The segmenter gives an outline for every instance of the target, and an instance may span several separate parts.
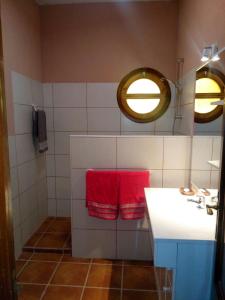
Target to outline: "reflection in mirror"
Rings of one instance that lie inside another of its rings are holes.
[[[192,152],[191,177],[191,182],[199,188],[210,188],[217,189],[219,188],[220,166],[220,160],[222,144],[222,120],[225,80],[225,50],[220,55],[220,60],[216,62],[212,62],[212,61],[196,72],[195,98],[195,118],[193,131]]]

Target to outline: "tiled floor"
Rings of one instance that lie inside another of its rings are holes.
[[[42,252],[46,251],[50,252],[65,253],[71,253],[71,227],[70,218],[56,218],[48,217],[43,223],[40,227],[32,236],[27,242],[24,247],[24,251]]]
[[[19,288],[19,300],[49,300],[53,299],[62,300],[135,300],[158,300],[158,295],[156,286],[153,266],[148,262],[96,259],[74,258],[71,256],[70,237],[70,220],[65,218],[48,218],[26,244],[24,248],[25,250],[16,263],[17,271],[17,280]]]
[[[157,300],[158,298],[154,274],[154,268],[147,262],[120,261],[93,259],[77,259],[70,256],[70,254],[50,253],[40,253],[24,252],[17,262],[17,280],[19,287],[19,300],[33,300],[40,299],[49,300],[53,299],[62,300],[135,300]]]

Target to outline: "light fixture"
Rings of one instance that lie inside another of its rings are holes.
[[[215,61],[221,60],[220,59],[220,58],[218,54],[218,49],[217,45],[213,44],[210,46],[204,47],[202,53],[201,60],[202,62],[206,62],[210,60]]]
[[[201,61],[203,62],[207,62],[211,57],[212,49],[212,47],[204,47],[202,53]]]

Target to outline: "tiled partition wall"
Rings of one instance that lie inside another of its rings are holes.
[[[44,104],[48,119],[48,136],[50,144],[50,148],[47,154],[48,197],[49,211],[49,215],[66,216],[70,216],[70,187],[69,178],[70,174],[69,169],[69,135],[74,134],[86,134],[91,135],[95,134],[118,135],[171,135],[173,126],[174,108],[174,89],[171,84],[172,94],[172,98],[170,106],[165,114],[160,118],[154,122],[143,124],[133,122],[129,120],[121,113],[117,103],[116,95],[118,83],[52,83],[44,84]]]
[[[47,195],[46,172],[46,162],[45,155],[36,153],[33,145],[32,134],[32,104],[35,104],[42,108],[43,102],[42,84],[29,78],[15,72],[12,72],[12,82],[14,110],[15,136],[9,136],[10,167],[12,194],[13,219],[14,227],[14,235],[16,258],[20,253],[23,245],[40,224],[47,215]]]
[[[193,136],[192,157],[191,179],[194,184],[201,188],[205,187],[206,188],[212,188],[219,189],[219,170],[208,163],[208,161],[216,160],[220,160],[222,138],[219,136]]]
[[[72,247],[74,256],[128,259],[152,259],[147,220],[131,221],[107,221],[89,217],[85,205],[85,178],[86,170],[90,168],[103,169],[138,169],[142,168],[149,169],[151,173],[151,187],[177,187],[186,185],[189,172],[187,169],[189,158],[189,137],[149,136],[85,136],[70,136],[70,147],[72,204]]]

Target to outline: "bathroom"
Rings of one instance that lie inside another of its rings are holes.
[[[223,105],[225,81],[225,23],[224,18],[225,0],[54,0],[1,0],[1,138],[1,213],[0,224],[1,242],[0,257],[1,279],[0,299],[19,299],[130,300],[134,299],[147,300],[206,300],[223,299],[225,287],[225,278],[222,255],[223,247],[223,176],[224,172],[223,155]],[[148,174],[151,182],[141,190],[147,203],[145,214],[138,217],[122,218],[122,212],[109,220],[91,215],[91,210],[86,201],[87,189],[87,169],[100,174],[109,171],[115,174]],[[44,152],[38,150],[34,141],[32,115],[41,111],[46,117],[46,142]],[[152,83],[150,87],[134,85],[138,80]],[[209,111],[204,111],[205,107],[200,105],[206,99]],[[217,200],[221,209],[217,212],[214,208]],[[175,227],[178,237],[170,236]],[[178,204],[172,200],[177,197],[182,200]],[[206,84],[200,86],[201,79],[206,79]],[[210,207],[203,202],[210,199]],[[209,79],[213,79],[214,85],[209,85]],[[133,85],[133,91],[127,89]],[[221,101],[213,105],[209,103]]]

